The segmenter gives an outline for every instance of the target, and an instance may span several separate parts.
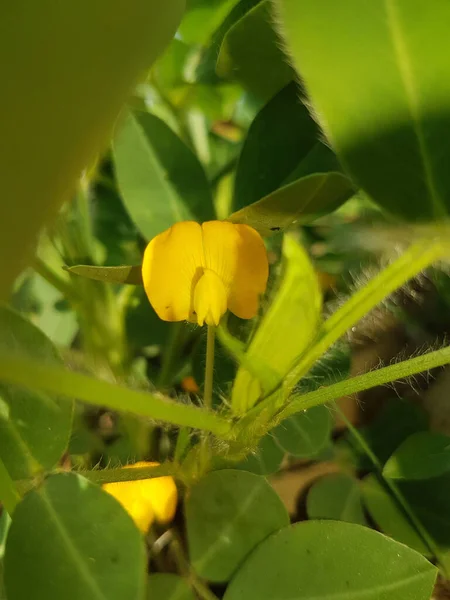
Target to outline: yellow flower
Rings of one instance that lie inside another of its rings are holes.
[[[133,519],[138,528],[145,534],[155,520],[160,523],[169,523],[173,518],[176,510],[177,500],[177,490],[173,478],[169,476],[163,476],[157,478],[109,483],[102,485],[103,489],[116,498]],[[125,466],[124,468],[134,468],[156,466],[160,463],[140,461],[134,464]]]
[[[181,321],[185,320],[200,324],[217,325],[227,309],[244,320],[254,317],[258,311],[259,297],[266,289],[268,274],[268,262],[262,237],[250,226],[221,221],[211,221],[201,224],[191,221],[177,223],[151,240],[145,251],[142,269],[142,273],[145,290],[151,304],[160,318],[166,321]]]

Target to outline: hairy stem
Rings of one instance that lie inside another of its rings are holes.
[[[204,406],[210,410],[212,406],[213,386],[214,369],[215,347],[215,327],[211,325],[207,325],[206,363],[205,368],[204,391]]]

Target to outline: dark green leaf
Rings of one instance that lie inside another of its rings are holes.
[[[106,267],[101,267],[86,265],[76,265],[71,267],[66,267],[67,271],[73,274],[92,279],[109,283],[117,283],[137,285],[143,285],[141,269],[141,266],[128,266]]]
[[[291,526],[271,536],[257,547],[238,572],[227,589],[224,600],[267,600],[281,599],[286,600],[411,600],[429,600],[436,577],[437,569],[416,552],[368,528],[353,524],[329,521],[310,521]]]
[[[364,3],[359,0],[349,0],[344,3],[330,3],[326,0],[278,0],[281,26],[296,66],[308,90],[313,108],[337,154],[362,188],[383,207],[404,218],[412,220],[431,220],[448,215],[450,204],[450,174],[446,158],[450,151],[450,138],[441,134],[450,127],[450,89],[446,84],[450,77],[450,64],[447,57],[447,25],[450,19],[450,4],[445,0],[437,0],[431,4],[406,0]]]
[[[235,469],[246,470],[261,475],[270,475],[278,471],[285,455],[284,451],[278,444],[271,432],[262,438],[255,452],[249,454],[246,459],[234,467]]]
[[[62,474],[49,477],[43,486],[28,493],[16,509],[7,540],[5,556],[5,583],[8,600],[21,600],[28,598],[41,600],[140,600],[144,594],[145,578],[145,547],[140,533],[127,513],[114,498],[82,477],[74,474]]]
[[[353,188],[349,179],[340,173],[332,172],[309,175],[283,186],[260,200],[232,214],[228,219],[233,222],[250,225],[263,235],[267,236],[296,224],[301,225],[308,223],[329,212],[333,211],[345,202],[353,193]]]
[[[361,493],[357,482],[354,478],[342,473],[337,473],[326,476],[318,480],[310,489],[307,497],[307,511],[309,519],[330,519],[355,523],[363,525],[367,524],[364,514],[361,502]]]
[[[390,478],[412,480],[419,479],[427,479],[438,476],[446,472],[450,471],[450,437],[442,434],[426,431],[416,433],[407,438],[396,450],[386,463],[383,471],[383,475]]]
[[[143,348],[150,346],[158,346],[161,348],[169,338],[173,325],[160,319],[155,312],[150,303],[143,288],[137,288],[130,300],[129,307],[126,314],[126,328],[127,338],[131,347],[136,351],[142,351]]]
[[[133,221],[146,239],[150,239],[176,222],[186,220],[195,220],[204,221],[214,217],[211,192],[205,173],[198,159],[192,152],[163,121],[150,113],[131,112],[126,115],[124,122],[116,135],[114,146],[114,158],[117,179],[124,203]]]
[[[280,38],[274,29],[274,17],[272,3],[265,0],[250,10],[229,29],[224,37],[217,63],[217,72],[220,77],[237,79],[245,89],[265,100],[269,100],[274,94],[294,79],[295,73],[281,47],[282,43]]]
[[[13,479],[20,479],[30,477],[49,469],[57,463],[68,444],[72,418],[72,403],[65,398],[61,400],[47,394],[10,385],[0,384],[0,456]],[[38,358],[47,363],[60,365],[61,361],[53,345],[40,330],[17,314],[5,308],[0,308],[0,349],[10,355],[22,355]]]
[[[150,575],[148,579],[147,592],[147,600],[195,600],[195,597],[187,582],[181,577],[177,575],[166,573],[156,573]]]
[[[331,430],[331,416],[328,407],[322,405],[308,409],[301,413],[296,414],[286,419],[279,425],[272,432],[281,447],[288,453],[294,456],[304,458],[309,458],[313,457],[329,442]]]
[[[317,143],[319,134],[317,125],[300,99],[298,85],[291,83],[270,100],[259,112],[250,126],[240,157],[236,175],[234,195],[234,209],[238,210],[267,196],[276,190],[291,174]]]
[[[245,471],[231,470],[219,470],[209,474],[193,487],[188,497],[186,505],[186,521],[188,545],[191,563],[199,575],[211,581],[227,581],[254,547],[268,536],[288,523],[288,514],[279,497],[263,477]]]

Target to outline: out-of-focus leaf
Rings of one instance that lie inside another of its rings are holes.
[[[217,62],[217,72],[220,77],[237,79],[245,89],[264,100],[268,100],[277,92],[295,78],[295,73],[282,50],[282,42],[274,28],[274,18],[272,4],[269,0],[264,0],[250,10],[229,29],[224,37]]]
[[[73,274],[92,279],[109,283],[116,283],[138,285],[143,285],[141,269],[141,266],[128,266],[106,267],[102,267],[86,265],[76,265],[71,267],[67,267],[64,269]]]
[[[288,527],[261,543],[248,558],[231,582],[225,593],[224,600],[271,600],[275,598],[294,600],[329,600],[333,599],[374,600],[429,600],[437,574],[436,568],[418,553],[368,528],[349,523],[329,521],[308,521]]]
[[[126,314],[126,328],[127,338],[131,348],[140,351],[144,348],[150,346],[163,346],[170,334],[173,324],[164,321],[159,318],[150,304],[143,288],[139,287],[135,291],[129,302],[129,307]]]
[[[296,224],[301,225],[308,223],[323,215],[333,211],[345,202],[354,192],[353,187],[349,179],[340,173],[333,172],[310,175],[283,186],[260,200],[232,214],[228,219],[233,222],[250,225],[263,235],[267,236]]]
[[[362,2],[355,0],[331,4],[326,0],[278,0],[280,29],[284,34],[296,66],[307,88],[313,107],[333,147],[358,184],[378,203],[393,213],[409,220],[431,220],[447,216],[450,208],[450,174],[446,158],[450,151],[450,138],[441,134],[450,127],[450,65],[447,57],[446,31],[450,16],[450,4],[445,0],[437,0],[431,4],[401,0],[385,2]]]
[[[223,20],[236,4],[238,0],[187,0],[187,5],[186,12],[179,28],[182,39],[187,43],[194,44],[205,44],[213,33],[219,26]]]
[[[247,360],[269,365],[272,372],[279,376],[277,381],[281,381],[293,362],[305,349],[317,331],[321,316],[322,299],[316,275],[306,252],[293,237],[286,236],[283,245],[284,269],[279,286],[269,307],[252,339],[246,354]],[[232,407],[236,413],[243,414],[254,405],[261,393],[261,384],[242,366],[237,373],[232,392]]]
[[[69,4],[54,0],[24,0],[11,4],[3,4],[0,10],[0,21],[3,25],[0,43],[0,70],[2,74],[2,92],[0,100],[0,126],[2,141],[0,152],[0,176],[4,201],[0,203],[0,301],[6,301],[13,280],[24,266],[32,251],[39,229],[56,214],[60,205],[72,192],[83,168],[87,167],[106,144],[119,110],[138,79],[163,49],[175,32],[184,8],[184,0],[169,0],[162,5],[158,0],[81,0]]]
[[[288,524],[288,514],[279,497],[264,478],[245,471],[231,470],[218,470],[210,473],[191,489],[186,505],[186,523],[189,554],[192,565],[199,575],[211,581],[227,581],[241,564],[244,559],[254,547],[272,533]]]
[[[354,478],[342,473],[337,473],[326,476],[318,480],[311,488],[308,493],[307,500],[307,511],[309,519],[330,519],[366,525],[367,523],[363,510],[361,499],[361,493],[357,482]]]
[[[41,392],[33,391],[16,386],[1,383],[0,388],[0,456],[13,479],[19,479],[32,477],[53,467],[61,457],[68,443],[72,419],[72,403],[66,399],[59,399]],[[46,363],[58,365],[62,363],[50,341],[39,329],[12,311],[2,307],[0,311],[0,350],[10,355],[17,355],[38,358]]]
[[[322,405],[308,409],[301,413],[295,414],[281,422],[272,432],[282,449],[286,452],[294,456],[302,458],[311,458],[318,454],[327,444],[330,439],[332,421],[329,410],[326,406]]]
[[[155,64],[152,70],[152,76],[155,77],[158,83],[163,89],[168,90],[173,87],[183,84],[185,81],[183,74],[185,63],[191,50],[190,46],[177,38],[174,38],[161,57]]]
[[[269,195],[280,187],[290,175],[308,155],[317,142],[319,134],[317,125],[300,99],[298,85],[291,83],[273,97],[257,114],[249,129],[239,160],[236,174],[234,196],[234,209],[238,210]]]
[[[423,479],[427,479],[438,476],[450,471],[450,437],[445,435],[428,431],[416,433],[407,438],[396,450],[387,461],[383,471],[384,476],[394,479],[418,480]]]
[[[277,472],[280,467],[286,452],[280,447],[271,431],[262,438],[255,452],[248,455],[245,460],[234,466],[235,469],[245,470],[257,474],[266,476]]]
[[[147,600],[195,600],[196,598],[186,580],[178,575],[170,573],[154,573],[149,576],[147,586]]]
[[[145,238],[149,240],[178,221],[189,220],[205,221],[214,217],[214,212],[210,187],[201,164],[193,153],[162,120],[150,113],[129,112],[116,136],[114,144],[114,158],[117,179],[124,203],[132,219]]]
[[[17,507],[8,536],[4,561],[6,591],[9,600],[22,600],[27,597],[36,600],[54,600],[63,598],[69,600],[139,600],[144,596],[146,555],[143,539],[130,517],[115,499],[95,485],[75,474],[61,474],[52,476],[46,480],[43,486],[30,492]]]

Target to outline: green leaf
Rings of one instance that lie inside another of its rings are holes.
[[[450,141],[441,133],[449,128],[450,88],[446,83],[450,78],[450,66],[447,56],[446,30],[450,17],[450,4],[445,0],[438,0],[431,5],[405,0],[365,3],[355,0],[331,4],[326,0],[278,0],[280,23],[296,67],[305,83],[313,108],[338,156],[360,186],[377,202],[396,215],[412,220],[430,220],[447,216],[450,205],[450,175],[445,157],[450,153]]]
[[[234,209],[238,210],[269,195],[280,187],[317,143],[318,127],[299,97],[299,87],[294,83],[290,83],[269,101],[256,116],[250,127],[240,156],[236,174],[234,194]]]
[[[310,222],[325,214],[333,211],[344,203],[353,193],[353,188],[349,179],[340,173],[331,172],[329,173],[319,173],[303,177],[278,189],[260,200],[232,214],[228,219],[233,222],[250,225],[264,236],[268,236],[293,225],[302,225]]]
[[[366,508],[373,520],[385,534],[423,554],[428,557],[431,553],[422,539],[411,524],[398,504],[374,475],[369,475],[362,481],[361,488],[362,497]]]
[[[248,471],[260,475],[270,475],[276,473],[279,469],[285,455],[284,450],[280,447],[271,431],[262,438],[255,452],[251,453],[241,462],[233,468]]]
[[[143,288],[139,287],[131,297],[125,320],[127,339],[131,348],[140,353],[143,348],[150,346],[164,346],[170,335],[173,325],[160,319],[155,312],[149,301]]]
[[[304,351],[315,335],[321,318],[321,294],[313,267],[305,250],[291,236],[286,236],[283,243],[284,270],[280,285],[249,346],[246,356],[249,361],[255,360],[262,364],[270,365],[270,370],[277,375],[280,383],[296,358]],[[261,393],[260,383],[246,369],[240,367],[232,391],[232,407],[236,413],[243,414],[254,405]]]
[[[220,470],[210,473],[191,489],[186,505],[186,521],[188,546],[191,563],[198,574],[208,580],[221,582],[229,579],[252,549],[269,535],[286,525],[289,521],[286,509],[275,492],[264,478],[245,471],[231,470]]]
[[[238,0],[187,0],[187,9],[179,29],[180,34],[185,42],[193,44],[204,44],[218,27],[226,16],[236,4]]]
[[[357,481],[352,477],[343,473],[336,473],[324,477],[318,480],[311,488],[308,493],[307,500],[307,513],[309,519],[330,519],[365,525],[367,524],[362,507],[360,490]]]
[[[178,221],[189,220],[205,221],[214,217],[211,191],[204,171],[196,156],[163,121],[150,113],[128,112],[114,142],[114,159],[117,179],[124,203],[133,221],[146,239],[150,239]]]
[[[281,48],[282,44],[280,38],[274,29],[274,19],[272,3],[265,0],[250,10],[229,29],[224,37],[217,62],[217,72],[220,77],[237,79],[245,89],[264,100],[268,100],[278,91],[294,79],[295,73]]]
[[[291,455],[301,458],[310,458],[315,456],[326,446],[330,439],[332,421],[329,408],[321,404],[306,411],[293,415],[280,423],[272,432],[279,444],[281,448]]]
[[[147,600],[195,600],[195,597],[187,582],[181,577],[175,574],[163,573],[157,573],[149,575],[147,589]]]
[[[110,283],[114,283],[138,285],[143,285],[141,269],[141,266],[128,266],[106,267],[102,267],[86,265],[76,265],[71,267],[65,267],[65,270],[73,274],[87,278]]]
[[[423,479],[427,479],[441,475],[446,472],[450,471],[450,437],[445,435],[428,431],[416,433],[407,438],[396,450],[392,456],[388,459],[383,471],[383,475],[392,479],[404,479],[408,480]]]
[[[107,144],[115,120],[127,96],[176,31],[184,6],[184,0],[169,0],[162,6],[160,0],[131,0],[125,4],[122,0],[81,0],[68,4],[55,0],[23,0],[12,5],[1,4],[0,19],[4,26],[0,41],[0,67],[3,89],[0,101],[0,128],[2,135],[0,154],[0,178],[2,182],[2,196],[9,200],[0,203],[0,302],[6,301],[12,283],[31,255],[39,229],[56,214],[61,204],[74,191],[81,172],[90,165]]]
[[[32,477],[51,468],[57,463],[67,446],[71,429],[72,415],[72,403],[66,399],[62,399],[39,392],[25,389],[21,387],[1,383],[0,388],[0,456],[13,480]],[[40,330],[14,312],[0,307],[0,351],[7,352],[9,356],[27,356],[40,359],[48,364],[61,365],[62,363],[53,345]]]
[[[114,498],[82,477],[74,474],[59,474],[48,478],[43,486],[28,493],[17,507],[8,535],[4,562],[6,591],[9,600],[22,600],[27,597],[36,600],[104,600],[140,600],[144,595],[146,558],[144,543],[140,533],[130,517]]]
[[[328,521],[310,521],[291,526],[270,537],[256,548],[232,580],[224,596],[224,600],[270,600],[276,599],[303,600],[412,600],[429,600],[436,577],[437,569],[416,552],[365,527],[348,523]]]

